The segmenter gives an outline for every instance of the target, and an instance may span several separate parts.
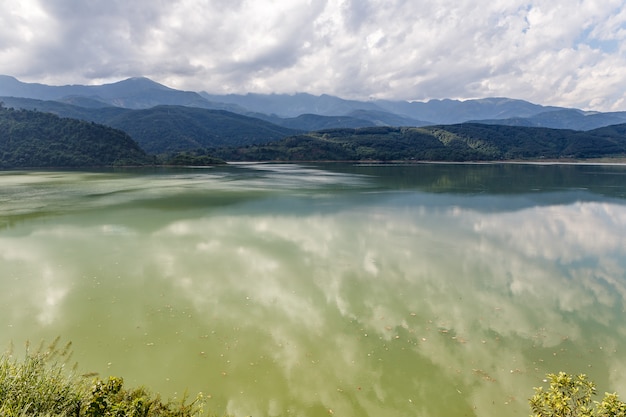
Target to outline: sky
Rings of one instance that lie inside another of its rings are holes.
[[[11,75],[23,81],[56,85],[109,83],[141,75],[173,88],[218,94],[237,93],[297,93],[326,94],[357,100],[382,99],[420,101],[432,99],[468,99],[488,97],[510,97],[542,104],[603,111],[626,110],[626,0],[1,0],[0,5],[0,74]]]

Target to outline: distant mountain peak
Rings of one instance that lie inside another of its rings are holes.
[[[12,76],[8,75],[0,74],[0,80],[4,80],[9,81],[16,82],[20,81],[18,79]]]
[[[136,76],[138,77],[133,77],[113,83],[108,85],[131,85],[135,87],[144,88],[156,88],[164,90],[173,90],[173,89],[164,85],[154,81],[149,78],[141,76]]]
[[[33,99],[77,102],[79,98],[93,99],[112,106],[127,108],[147,108],[162,104],[184,105],[209,108],[218,106],[201,97],[198,93],[173,89],[142,76],[134,77],[108,84],[96,85],[76,85],[54,86],[32,83],[24,83],[12,77],[0,77],[0,96],[29,98]],[[97,103],[91,102],[87,107],[93,107]]]

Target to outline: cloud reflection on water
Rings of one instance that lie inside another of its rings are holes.
[[[492,204],[494,197],[468,196],[455,198],[472,204],[449,204],[451,196],[416,193],[412,191],[323,195],[303,193],[297,197],[273,196],[235,199],[233,204],[206,207],[199,203],[182,212],[169,209],[171,203],[128,205],[133,195],[123,195],[125,206],[60,218],[57,222],[28,223],[14,233],[0,236],[0,260],[5,277],[0,298],[7,312],[0,324],[12,326],[8,337],[31,336],[32,331],[71,338],[75,346],[98,345],[95,358],[114,363],[112,371],[149,375],[156,387],[169,388],[164,376],[178,384],[189,384],[191,390],[210,390],[230,414],[253,415],[318,415],[331,409],[338,415],[503,415],[527,415],[527,398],[546,371],[587,372],[608,389],[626,392],[626,356],[618,348],[625,343],[626,327],[623,322],[626,268],[626,207],[612,202],[586,202],[532,206],[494,212],[475,208]],[[210,182],[204,186],[215,191],[225,185]],[[149,225],[134,219],[151,218]],[[241,184],[245,191],[250,183],[246,178]]]
[[[341,369],[340,375],[326,375],[318,383],[311,379],[304,383],[309,391],[318,393],[325,381],[350,378],[348,358],[367,358],[366,345],[324,336],[338,334],[336,323],[357,322],[362,334],[353,334],[353,341],[367,336],[379,344],[411,342],[404,346],[420,361],[429,361],[465,389],[481,379],[499,381],[500,389],[512,389],[520,383],[506,383],[522,373],[530,388],[532,378],[551,368],[546,364],[538,365],[539,357],[519,349],[516,340],[539,349],[557,348],[566,340],[576,345],[576,351],[593,348],[588,331],[596,324],[599,339],[609,338],[607,324],[623,330],[612,308],[623,301],[624,266],[621,261],[624,207],[590,203],[565,206],[555,206],[489,215],[459,208],[435,212],[375,206],[360,213],[343,212],[330,216],[265,216],[243,217],[215,216],[201,220],[177,222],[157,234],[165,240],[181,239],[176,246],[184,247],[184,242],[197,241],[198,264],[190,265],[188,257],[175,257],[181,265],[169,266],[180,277],[196,277],[180,286],[198,310],[206,312],[220,304],[220,315],[244,326],[270,327],[273,343],[292,346],[286,355],[275,354],[290,388],[303,385],[290,383],[296,364],[300,366],[307,346],[310,350],[347,353],[330,358],[315,374],[323,375],[330,369]],[[214,300],[231,300],[234,292],[252,301],[243,310],[240,303],[205,302],[207,295]],[[485,383],[483,403],[493,396],[493,388]],[[602,244],[594,244],[588,232],[607,238]],[[294,325],[307,331],[291,340]],[[571,364],[572,368],[585,373],[587,364]],[[380,398],[395,395],[379,386]],[[192,272],[206,264],[206,276]],[[473,395],[478,401],[482,388],[476,388]]]

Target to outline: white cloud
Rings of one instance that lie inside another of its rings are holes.
[[[213,0],[72,2],[65,0],[16,2],[0,5],[0,57],[3,63],[2,72],[29,81],[56,83],[99,83],[142,74],[176,88],[216,92],[306,92],[362,99],[370,97],[395,99],[470,98],[489,96],[507,96],[547,104],[606,110],[626,109],[626,61],[620,41],[626,36],[625,0],[440,1],[372,0],[255,0],[221,1]]]

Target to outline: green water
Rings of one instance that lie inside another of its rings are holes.
[[[70,172],[0,172],[0,346],[14,345],[17,353],[26,341],[73,341],[74,358],[83,372],[123,376],[128,385],[144,384],[168,397],[204,392],[210,410],[240,416],[528,416],[528,398],[547,372],[587,373],[600,389],[626,393],[626,323],[624,317],[626,290],[626,166],[559,165],[457,165],[430,164],[413,166],[287,165],[240,165],[209,169]]]

